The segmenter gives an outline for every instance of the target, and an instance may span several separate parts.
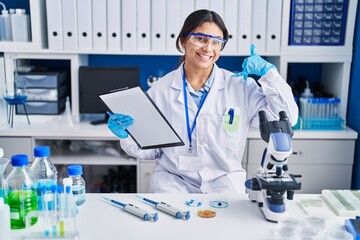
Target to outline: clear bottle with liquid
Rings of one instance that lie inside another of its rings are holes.
[[[5,9],[1,11],[0,20],[0,40],[3,41],[12,41],[12,29],[11,20],[11,16],[7,10]]]
[[[46,188],[46,192],[49,193],[51,192],[50,187],[54,185],[57,185],[58,173],[56,168],[50,159],[50,148],[47,146],[38,146],[34,148],[34,155],[35,159],[32,165],[29,170],[35,178],[36,181],[35,186],[37,191],[38,197],[38,209],[42,211],[42,197],[43,195],[41,190],[44,185]]]
[[[72,180],[72,185],[71,187],[73,195],[74,198],[77,206],[78,206],[82,205],[85,201],[86,188],[85,187],[85,182],[81,175],[82,175],[83,172],[82,167],[81,165],[69,165],[68,168],[68,174],[69,176]]]
[[[309,86],[309,82],[307,80],[306,83],[306,88],[305,88],[303,93],[301,93],[300,102],[300,113],[301,117],[306,119],[308,118],[312,118],[314,114],[314,106],[315,106],[313,102],[313,94]]]
[[[38,203],[36,190],[33,189],[35,181],[34,177],[32,175],[28,170],[28,156],[24,154],[21,154],[12,156],[11,161],[13,168],[9,175],[7,177],[5,183],[5,193],[6,201],[10,208],[11,222],[11,229],[22,229],[26,227],[26,217],[30,211],[36,211],[38,208]],[[34,225],[37,221],[37,217],[33,217],[31,220],[31,225]]]

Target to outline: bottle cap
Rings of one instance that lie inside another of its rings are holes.
[[[0,206],[3,206],[4,204],[4,200],[1,196],[0,198]]]
[[[71,191],[71,186],[66,186],[65,191],[68,195]]]
[[[83,173],[82,168],[82,166],[80,165],[69,165],[68,168],[68,175],[71,176],[77,176],[82,174]]]
[[[59,193],[59,194],[64,192],[64,186],[60,185],[58,185],[57,188],[57,193]]]
[[[37,157],[49,157],[50,155],[50,148],[47,146],[37,146],[39,147],[35,147],[34,150],[34,156]]]
[[[8,15],[8,11],[6,10],[2,10],[1,14],[2,12],[2,15]]]
[[[24,154],[20,154],[12,156],[11,161],[12,159],[12,165],[15,167],[21,166],[25,166],[28,165],[28,156]]]

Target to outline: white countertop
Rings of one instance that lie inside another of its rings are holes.
[[[183,210],[190,210],[191,215],[189,220],[180,220],[157,210],[153,207],[135,198],[133,194],[87,194],[85,204],[79,207],[79,212],[77,218],[77,228],[80,234],[80,239],[92,240],[107,239],[124,239],[128,240],[135,239],[155,239],[164,240],[205,239],[209,240],[216,239],[223,239],[230,240],[234,239],[261,240],[270,240],[275,239],[274,233],[277,223],[266,221],[262,213],[256,203],[251,202],[245,194],[238,195],[220,194],[140,194],[155,201],[161,201]],[[157,222],[149,222],[132,215],[113,205],[107,203],[100,199],[101,196],[105,196],[115,200],[127,203],[131,203],[146,210],[153,213],[158,211],[159,218]],[[286,200],[286,207],[291,217],[295,217],[302,221],[304,220],[305,214],[298,204],[298,200],[302,198],[307,198],[318,199],[321,195],[307,195],[295,193],[295,197],[293,201]],[[228,208],[216,208],[217,217],[211,218],[201,218],[197,216],[198,209],[211,209],[209,202],[215,199],[224,199],[228,201]],[[325,204],[328,216],[326,230],[337,229],[344,229],[344,222],[345,218],[336,216]],[[190,199],[194,199],[202,202],[202,206],[198,207],[192,207],[186,206],[185,202]],[[12,233],[14,238],[20,237],[24,234],[25,230],[13,230]]]
[[[33,122],[30,118],[31,125],[28,125],[26,121],[18,121],[14,120],[14,127],[12,128],[6,123],[0,125],[0,136],[23,137],[49,138],[58,139],[64,138],[68,139],[85,138],[97,138],[102,139],[117,140],[117,137],[108,129],[107,124],[96,125],[92,125],[88,122],[73,123],[72,126],[66,125],[56,118],[53,119],[46,117],[41,121],[38,116]],[[357,132],[349,128],[342,130],[295,130],[294,132],[293,139],[353,139],[353,140],[357,139]],[[259,129],[253,128],[248,132],[247,139],[261,139]],[[33,119],[35,116],[31,116]]]

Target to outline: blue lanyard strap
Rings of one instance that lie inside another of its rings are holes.
[[[193,122],[192,127],[190,127],[190,122],[189,117],[188,106],[187,93],[186,88],[187,90],[187,84],[185,76],[185,72],[183,70],[183,86],[185,110],[186,122],[187,126],[187,130],[189,145],[189,151],[191,154],[192,150],[192,138],[191,136],[195,128],[196,122],[197,117],[203,105],[208,93],[209,92],[205,90],[202,96]]]

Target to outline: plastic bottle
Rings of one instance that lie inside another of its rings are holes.
[[[36,211],[38,204],[36,191],[32,188],[34,185],[35,180],[31,173],[30,174],[27,167],[28,163],[28,156],[23,154],[21,154],[12,156],[11,161],[13,168],[12,170],[6,179],[5,184],[5,192],[6,200],[10,208],[11,214],[11,229],[22,229],[26,227],[26,217],[30,211]],[[37,217],[32,217],[30,223],[33,226],[37,221]]]
[[[10,233],[10,207],[6,204],[4,203],[4,199],[2,198],[0,198],[0,236],[0,240],[5,240],[9,239]]]
[[[309,87],[309,83],[310,82],[306,81],[306,87],[301,95],[300,102],[301,103],[300,110],[301,111],[300,115],[304,118],[310,118],[314,117],[312,116],[314,111],[313,110],[314,105],[311,101],[310,98],[313,98],[313,95],[310,88]]]
[[[46,193],[50,193],[50,187],[57,184],[58,174],[57,170],[53,163],[50,160],[50,148],[47,146],[38,146],[34,148],[34,155],[35,159],[32,165],[29,170],[35,178],[36,182],[35,186],[36,186],[38,197],[38,209],[42,211],[42,202],[43,204],[42,197],[43,195],[41,190],[44,185],[46,188]]]
[[[73,118],[71,113],[71,109],[69,96],[67,96],[66,99],[65,107],[65,111],[62,118],[60,118],[61,123],[63,124],[67,124],[69,126],[73,126]]]
[[[85,201],[85,192],[86,194],[85,182],[81,175],[82,175],[83,171],[82,170],[82,166],[80,165],[69,165],[68,168],[68,174],[72,180],[72,192],[77,206],[78,206],[82,205]]]
[[[310,82],[306,81],[306,88],[305,88],[303,93],[301,95],[302,98],[311,98],[313,97],[313,93],[312,93],[310,88],[309,87],[309,83]]]
[[[15,14],[11,14],[11,15],[12,37],[13,41],[20,42],[26,42],[30,41],[30,26],[29,17],[30,16],[25,13],[25,9],[15,9]]]
[[[7,10],[5,9],[3,10],[2,11],[0,17],[0,40],[3,41],[12,41],[12,31],[11,16]]]

